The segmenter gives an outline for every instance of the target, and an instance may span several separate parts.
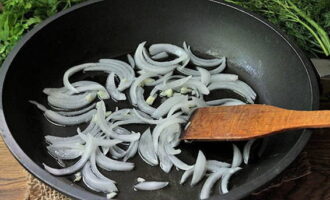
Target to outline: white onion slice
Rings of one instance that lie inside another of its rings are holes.
[[[191,50],[190,46],[187,45],[185,41],[183,44],[184,49],[188,54],[190,57],[192,63],[199,66],[206,67],[212,67],[218,65],[223,61],[219,58],[207,59],[200,58],[193,54]]]
[[[228,183],[231,176],[242,168],[238,167],[235,167],[237,168],[230,168],[223,176],[221,182],[221,190],[223,194],[229,193],[228,192]]]
[[[162,52],[152,55],[152,57],[151,58],[155,60],[165,59],[169,57],[169,54],[166,52]]]
[[[57,113],[51,110],[46,109],[43,105],[40,104],[35,101],[28,101],[31,103],[37,106],[40,110],[44,111],[45,118],[46,117],[51,121],[57,123],[55,124],[64,125],[74,125],[79,124],[90,121],[95,113],[97,111],[94,109],[80,115],[74,116],[64,116]]]
[[[134,70],[135,67],[135,62],[133,57],[129,54],[127,54],[127,58],[130,65]]]
[[[185,183],[188,178],[192,175],[194,171],[194,167],[190,169],[185,171],[182,176],[180,181],[180,185],[181,184]]]
[[[193,70],[193,69],[177,67],[176,70],[181,73],[187,75],[195,76],[199,76],[200,74],[201,73],[197,70]],[[222,62],[219,66],[214,69],[209,71],[209,73],[213,75],[214,74],[218,74],[222,72],[225,68],[226,66],[226,58],[222,58],[223,61]]]
[[[96,157],[96,163],[103,169],[109,171],[131,171],[134,167],[134,163],[118,161],[107,157],[104,155],[99,151],[98,150]]]
[[[75,159],[82,155],[84,150],[85,149],[71,148],[61,148],[55,147],[51,145],[50,145],[48,146],[47,147],[48,153],[53,157],[57,159],[66,160],[70,160]]]
[[[109,74],[107,79],[106,82],[106,88],[108,92],[109,92],[111,97],[115,100],[120,100],[118,101],[125,100],[126,100],[126,96],[125,94],[120,92],[117,88],[115,84],[115,75],[113,72]]]
[[[137,107],[142,111],[151,115],[156,109],[148,104],[146,102],[144,98],[144,89],[141,87],[137,87],[136,95],[137,99]]]
[[[210,80],[211,82],[226,81],[234,81],[238,80],[238,75],[232,74],[214,74],[212,75],[211,76]]]
[[[143,56],[146,61],[151,64],[159,67],[165,67],[178,64],[188,58],[184,55],[183,55],[180,57],[173,59],[175,60],[167,61],[161,61],[163,62],[154,60],[148,55],[147,49],[146,51],[145,47],[142,51]]]
[[[210,83],[211,79],[211,75],[209,71],[203,68],[197,67],[197,68],[200,73],[200,81],[206,86]]]
[[[141,158],[148,164],[153,166],[158,165],[158,159],[152,142],[152,138],[150,129],[147,129],[141,136],[138,147],[138,151]]]
[[[193,186],[199,182],[204,176],[207,168],[206,167],[207,165],[205,156],[201,150],[199,150],[195,165],[194,166],[194,170],[192,179],[191,184],[191,186]]]
[[[171,72],[169,72],[166,74],[162,76],[159,76],[161,77],[153,82],[147,83],[144,84],[147,86],[155,86],[160,84],[161,83],[167,82],[165,81],[167,80],[172,76],[173,72],[172,70]]]
[[[200,199],[206,199],[210,197],[210,195],[212,188],[217,181],[221,178],[227,169],[226,168],[222,168],[222,169],[218,171],[213,173],[208,177],[203,185],[202,189],[200,193]]]
[[[68,116],[73,116],[80,115],[87,112],[91,110],[95,107],[96,103],[94,103],[82,109],[74,111],[58,111],[57,113],[61,115]]]
[[[151,116],[154,118],[158,118],[157,119],[163,116],[168,113],[171,108],[175,105],[183,101],[187,101],[188,97],[183,95],[178,95],[169,98],[164,102],[153,112]]]
[[[139,76],[139,77],[135,79],[130,88],[129,95],[130,93],[130,98],[131,102],[134,106],[137,105],[137,88],[141,83],[143,81],[148,78],[155,76],[155,73],[148,73],[150,72],[143,74]]]
[[[143,42],[139,44],[134,55],[134,59],[137,67],[141,69],[146,71],[151,72],[158,74],[165,74],[171,71],[177,67],[179,65],[173,65],[164,67],[160,67],[156,65],[150,63],[146,61],[144,56],[143,53],[143,52],[145,48],[144,46],[146,42]]]
[[[188,170],[194,167],[195,166],[189,165],[187,164],[182,161],[175,156],[173,155],[168,154],[167,153],[168,157],[174,165],[175,166],[180,169],[183,170]]]
[[[151,181],[144,181],[146,182],[141,182],[135,185],[134,186],[135,189],[139,190],[143,190],[150,191],[157,190],[161,189],[165,187],[169,184],[169,182],[165,182]]]
[[[232,165],[228,163],[215,160],[207,160],[207,170],[215,172],[216,171],[222,168],[228,168]]]
[[[120,135],[116,133],[113,129],[117,126],[125,124],[125,121],[121,121],[120,123],[113,124],[109,126],[108,123],[105,118],[105,105],[103,101],[101,101],[96,104],[97,109],[96,118],[96,122],[97,124],[103,132],[104,132],[109,136],[113,138],[118,139],[124,141],[130,141],[128,142],[137,141],[135,140],[139,139],[140,135],[139,133],[128,135]],[[135,123],[135,121],[126,121],[126,123]],[[111,116],[112,115],[108,116],[111,117]]]
[[[244,105],[245,103],[237,99],[227,98],[223,98],[225,99],[219,99],[208,101],[205,103],[210,106],[223,105],[230,105],[228,104],[234,105],[232,104],[237,105]]]
[[[83,181],[86,185],[87,186],[93,190],[99,192],[109,193],[110,192],[118,191],[118,190],[114,183],[110,181],[98,178],[93,172],[91,168],[91,164],[88,162],[87,162],[84,167],[82,171]]]
[[[43,163],[44,168],[50,173],[54,175],[66,175],[71,174],[77,171],[83,167],[88,160],[91,154],[95,152],[95,149],[91,136],[88,136],[88,140],[86,143],[85,149],[84,152],[79,160],[75,164],[71,166],[66,168],[58,169],[50,167]]]
[[[135,142],[131,142],[131,143],[124,158],[123,157],[123,161],[125,161],[125,162],[129,159],[133,157],[134,157],[137,152],[139,144],[138,141],[133,141]]]
[[[186,77],[176,80],[162,84],[160,84],[153,88],[153,89],[150,94],[150,96],[154,96],[155,95],[157,91],[161,90],[164,91],[170,89],[174,89],[180,87],[186,83],[190,78],[191,80],[191,76],[187,76],[189,77]]]
[[[251,139],[253,140],[249,140],[245,145],[243,151],[243,159],[245,164],[248,164],[250,153],[251,148],[253,144],[255,141],[255,139]]]
[[[110,179],[106,177],[102,174],[101,173],[98,169],[96,165],[96,157],[95,153],[91,155],[90,159],[91,169],[92,171],[95,175],[96,176],[100,179],[102,179],[108,181],[109,181],[115,184],[116,183],[115,181]]]
[[[83,64],[72,67],[65,72],[63,78],[63,83],[66,88],[75,93],[78,93],[78,90],[72,86],[70,82],[69,81],[69,77],[75,73],[84,69],[88,67],[94,66],[96,64],[94,63],[87,63]]]
[[[63,109],[77,109],[85,106],[93,102],[96,97],[97,93],[95,92],[86,92],[86,93],[75,95],[70,95],[63,93],[54,93],[54,94],[47,97],[49,104],[55,107]]]
[[[180,47],[172,44],[157,43],[159,44],[153,44],[149,47],[149,51],[151,55],[154,55],[162,52],[166,52],[177,56],[178,57],[183,57],[182,61],[183,61],[189,58],[188,54]]]
[[[233,158],[231,168],[235,168],[240,166],[243,160],[242,154],[241,153],[238,147],[234,144],[233,145]]]
[[[134,75],[135,75],[133,68],[125,62],[119,60],[113,59],[99,59],[100,65],[105,65],[111,67],[110,73],[111,72],[113,72],[119,76],[120,80],[120,82],[118,86],[118,90],[121,91],[122,91],[128,88],[131,84],[134,79]]]
[[[228,82],[229,81],[224,81],[220,82],[214,82],[209,85],[208,88],[210,91],[214,90],[223,89],[227,89],[232,91],[246,98],[246,99],[249,103],[253,103],[255,98],[255,97],[252,93],[248,91],[241,85],[236,81],[232,81]]]
[[[162,131],[168,127],[174,124],[178,124],[185,123],[186,121],[180,118],[174,118],[170,120],[168,120],[165,122],[161,124],[157,124],[157,125],[154,129],[152,135],[154,148],[157,149],[158,149],[159,139],[159,137]]]

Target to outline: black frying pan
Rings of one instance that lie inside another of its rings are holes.
[[[46,152],[43,139],[46,134],[64,136],[73,135],[75,127],[63,129],[50,124],[44,118],[27,100],[33,99],[45,103],[45,97],[41,92],[44,87],[61,87],[61,77],[68,67],[84,62],[95,61],[99,58],[116,57],[133,51],[139,42],[146,40],[150,43],[166,42],[181,45],[183,41],[187,41],[194,48],[202,52],[210,52],[228,57],[228,72],[236,73],[256,90],[259,102],[294,109],[309,110],[318,108],[318,86],[310,63],[297,47],[293,44],[274,27],[258,17],[242,9],[222,2],[201,0],[194,1],[186,0],[152,0],[126,1],[118,0],[98,1],[94,0],[76,6],[49,19],[29,32],[14,49],[3,65],[1,71],[1,132],[7,145],[23,166],[40,179],[61,192],[78,199],[105,199],[103,194],[94,193],[81,184],[73,184],[69,177],[56,177],[49,174],[41,167],[43,162],[55,167],[56,163]],[[304,130],[291,134],[282,134],[269,137],[260,142],[263,147],[259,157],[257,148],[251,163],[231,179],[230,193],[219,197],[216,189],[212,199],[240,199],[272,179],[287,167],[297,156],[308,140],[311,131]],[[174,170],[168,175],[156,167],[149,167],[136,157],[133,161],[137,163],[136,171],[121,173],[104,173],[118,182],[120,191],[119,199],[151,199],[170,200],[197,199],[201,186],[193,188],[187,185],[181,186],[177,183],[182,173]],[[216,158],[230,161],[232,151],[229,143],[196,144],[182,145],[186,152],[182,158],[191,163],[196,156],[197,149],[201,148],[209,158]],[[157,192],[134,192],[132,186],[138,176],[151,180],[170,180],[171,187]],[[108,104],[109,109],[116,106]],[[82,77],[76,76],[72,79],[77,79]]]

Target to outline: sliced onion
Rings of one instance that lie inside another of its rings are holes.
[[[78,93],[78,90],[72,86],[70,82],[69,81],[69,77],[75,73],[84,69],[88,67],[94,66],[96,64],[94,63],[86,63],[84,64],[83,64],[72,67],[66,71],[63,77],[63,83],[66,88],[71,91],[75,93]]]
[[[82,109],[74,111],[58,111],[57,113],[61,115],[68,116],[73,116],[80,115],[89,111],[93,109],[94,108],[95,108],[96,103],[94,103]]]
[[[237,168],[230,168],[223,176],[221,182],[221,192],[224,194],[228,193],[228,183],[231,176],[242,168],[238,167],[235,167]]]
[[[175,127],[174,128],[175,124],[168,127],[168,128],[163,131],[160,137],[159,142],[157,154],[159,159],[160,167],[165,173],[169,173],[173,165],[173,163],[170,159],[168,154],[167,154],[165,150],[165,146],[167,135],[168,132],[174,131]]]
[[[212,82],[227,81],[234,81],[238,80],[238,75],[232,74],[214,74],[212,75],[211,76],[210,81]]]
[[[162,52],[152,55],[152,57],[151,58],[155,60],[165,59],[169,57],[169,54],[166,52]]]
[[[209,85],[208,88],[210,91],[220,89],[227,89],[232,91],[246,98],[246,99],[249,103],[253,103],[253,101],[255,98],[255,96],[248,91],[241,85],[236,81],[235,82],[233,81],[227,82],[229,81],[224,81],[220,82],[214,82]]]
[[[153,82],[147,83],[144,84],[147,86],[155,86],[160,84],[166,82],[166,80],[167,80],[172,76],[173,72],[172,70],[171,72],[169,72],[166,74],[162,76],[159,76],[161,77]]]
[[[31,101],[29,102],[37,106],[40,110],[44,111],[44,115],[51,121],[57,123],[55,124],[64,125],[74,125],[79,124],[90,121],[91,120],[93,115],[95,114],[96,110],[91,110],[86,113],[80,115],[74,116],[64,116],[57,113],[51,110],[46,109],[45,107],[38,103],[34,101]]]
[[[194,171],[194,167],[190,169],[185,171],[182,176],[180,181],[180,185],[181,184],[185,183],[188,178],[192,175],[193,175]]]
[[[249,159],[250,155],[250,151],[252,146],[255,141],[255,139],[251,139],[253,140],[249,140],[245,145],[243,151],[243,159],[245,164],[248,164]]]
[[[191,187],[192,186],[198,183],[204,176],[207,168],[206,167],[207,165],[205,156],[202,151],[199,150],[195,165],[194,166],[194,170],[192,179],[191,183]]]
[[[111,67],[112,71],[110,70],[112,72],[119,76],[120,80],[120,82],[118,86],[118,90],[121,91],[122,91],[128,88],[131,84],[134,79],[134,75],[135,75],[134,71],[132,67],[126,63],[122,61],[114,59],[99,59],[100,65],[105,65]]]
[[[188,170],[194,167],[194,166],[189,165],[185,163],[176,157],[176,156],[168,154],[168,157],[174,165],[175,166],[180,169],[184,170]]]
[[[218,171],[211,174],[206,180],[204,184],[200,193],[200,199],[206,199],[210,197],[210,195],[212,188],[214,185],[223,175],[228,169],[224,168],[222,168],[222,169]]]
[[[95,149],[91,136],[89,136],[87,141],[86,144],[85,150],[80,159],[75,164],[71,166],[66,168],[58,169],[50,167],[43,163],[44,168],[50,173],[54,175],[66,175],[71,174],[77,171],[83,167],[88,160],[91,154],[95,152]]]
[[[98,152],[96,156],[96,163],[103,169],[109,171],[131,171],[134,167],[134,163],[118,161],[107,157],[104,155],[99,151]]]
[[[143,81],[148,78],[155,76],[155,73],[146,73],[139,76],[139,77],[135,79],[135,80],[132,84],[130,88],[129,95],[130,93],[130,98],[131,102],[134,106],[137,105],[137,88],[141,83]]]
[[[143,70],[154,73],[159,74],[165,74],[171,71],[177,67],[179,65],[173,65],[164,67],[160,67],[156,65],[150,63],[145,60],[145,55],[144,57],[143,52],[145,48],[144,46],[146,42],[143,42],[139,44],[134,55],[135,62],[137,67]]]
[[[105,118],[105,114],[104,109],[105,111],[105,105],[103,101],[99,101],[96,106],[97,108],[97,112],[96,114],[97,118],[96,122],[102,131],[106,133],[110,137],[124,141],[130,141],[128,142],[136,141],[141,136],[138,133],[129,135],[120,135],[116,133],[113,129],[121,124],[123,124],[123,122],[122,120],[120,124],[117,123],[116,125],[113,124],[109,126],[108,123]],[[131,122],[134,123],[134,122],[135,121]],[[128,123],[130,123],[129,121]]]
[[[136,95],[137,99],[137,105],[140,110],[151,115],[156,109],[148,104],[146,102],[144,98],[144,89],[141,87],[137,87]]]
[[[150,94],[150,96],[154,96],[155,95],[157,91],[161,90],[164,91],[170,89],[174,89],[180,87],[186,83],[190,78],[191,80],[191,76],[187,76],[189,77],[186,77],[176,80],[162,84],[156,85],[158,86],[154,87]]]
[[[86,92],[86,93],[75,95],[70,95],[62,93],[56,93],[53,95],[48,96],[47,101],[48,99],[49,104],[55,107],[63,109],[77,109],[85,106],[93,102],[96,97],[97,92]]]
[[[199,76],[200,74],[201,73],[197,70],[193,70],[193,69],[177,67],[176,70],[181,73],[187,75],[195,76]],[[223,61],[222,62],[219,66],[214,69],[209,71],[209,73],[213,75],[214,74],[218,74],[222,72],[225,69],[226,65],[226,59],[224,58],[222,58]]]
[[[190,46],[188,46],[184,41],[183,45],[184,49],[188,54],[190,57],[192,63],[199,66],[206,67],[211,67],[216,66],[222,63],[222,59],[217,58],[211,59],[203,59],[198,57],[192,53]]]
[[[158,44],[154,44],[149,47],[149,51],[151,55],[154,55],[162,52],[166,52],[178,56],[176,57],[182,58],[179,60],[184,61],[189,58],[188,54],[182,48],[172,44],[166,44],[160,43]]]
[[[235,168],[240,166],[243,160],[242,155],[239,149],[236,145],[233,144],[233,158],[231,168]]]
[[[129,54],[127,54],[127,58],[130,65],[134,70],[135,67],[135,62],[133,57]]]
[[[186,121],[182,119],[178,118],[174,118],[170,120],[168,120],[165,122],[161,124],[157,124],[157,125],[153,131],[152,137],[153,139],[153,144],[155,149],[158,149],[159,139],[159,137],[162,131],[168,127],[174,124],[178,124],[185,123]]]
[[[120,92],[117,88],[115,84],[115,75],[112,71],[112,73],[110,73],[107,79],[106,84],[107,91],[109,92],[111,96],[114,100],[120,100],[118,101],[125,100],[126,100],[126,96],[125,94]]]
[[[48,153],[53,157],[57,159],[66,160],[76,159],[77,158],[83,154],[84,150],[85,149],[71,148],[61,148],[53,147],[52,145],[48,145],[50,146],[47,146]]]
[[[207,163],[207,170],[214,172],[219,170],[223,168],[227,168],[231,166],[232,165],[228,163],[215,160],[208,160]]]
[[[200,81],[206,86],[210,83],[211,79],[211,75],[209,71],[203,68],[197,67],[199,68],[197,68],[200,73],[201,77],[200,75]]]
[[[223,98],[225,99],[220,99],[208,101],[205,103],[210,106],[222,105],[227,104],[228,106],[228,103],[236,103],[237,105],[241,105],[245,104],[245,103],[237,99],[227,98]]]
[[[179,95],[171,97],[168,99],[163,103],[152,113],[152,117],[157,118],[159,118],[167,114],[173,106],[183,101],[187,101],[188,97],[183,95]]]
[[[153,166],[158,165],[158,159],[154,147],[151,134],[150,129],[147,129],[141,136],[138,147],[138,151],[141,158],[148,164]]]
[[[148,191],[157,190],[161,189],[165,187],[169,184],[169,182],[165,182],[149,181],[144,181],[146,182],[141,182],[135,185],[134,188],[138,190],[144,190]]]
[[[103,192],[107,193],[117,191],[119,191],[113,182],[98,178],[93,172],[91,168],[91,164],[88,162],[87,162],[84,167],[82,171],[83,181],[86,185],[87,186],[93,190],[99,192]]]
[[[133,157],[134,157],[137,152],[139,143],[137,142],[139,141],[133,141],[135,142],[131,142],[131,143],[124,158],[123,157],[123,161],[125,161],[125,162],[129,159]]]

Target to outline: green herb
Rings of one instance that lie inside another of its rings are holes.
[[[12,48],[25,32],[29,30],[34,26],[50,16],[51,16],[58,12],[71,6],[76,3],[83,1],[84,0],[0,0],[0,65]]]
[[[285,31],[295,39],[299,46],[308,52],[313,56],[330,56],[330,42],[329,38],[330,28],[330,0],[225,0],[228,2],[234,3],[260,14],[273,23],[281,27],[281,29]]]

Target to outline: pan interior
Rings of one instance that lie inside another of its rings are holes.
[[[292,109],[305,110],[311,109],[312,97],[309,76],[301,61],[294,50],[277,33],[261,22],[244,13],[227,6],[207,1],[169,0],[165,1],[157,0],[125,1],[115,0],[98,2],[81,8],[62,16],[51,22],[33,35],[20,49],[10,65],[5,79],[3,91],[3,107],[7,124],[14,138],[25,153],[36,163],[41,167],[43,162],[55,167],[56,163],[48,154],[45,148],[44,135],[69,136],[75,134],[76,127],[60,127],[50,124],[38,110],[27,101],[33,99],[46,105],[46,97],[41,90],[46,87],[62,87],[62,75],[69,67],[86,62],[95,62],[100,58],[116,58],[129,52],[133,52],[140,42],[147,40],[149,44],[156,43],[171,43],[181,46],[184,40],[196,50],[217,56],[226,56],[228,60],[227,72],[238,74],[240,79],[251,85],[258,95],[258,103],[264,103]],[[179,185],[179,181],[182,173],[174,169],[168,174],[164,173],[157,167],[150,167],[136,156],[132,161],[136,163],[136,169],[131,172],[103,172],[118,182],[120,193],[119,198],[124,199],[198,199],[202,183],[192,189],[189,184]],[[253,150],[252,162],[231,179],[231,187],[236,188],[252,183],[256,177],[262,176],[280,165],[282,160],[298,141],[301,131],[296,133],[275,135],[259,141]],[[232,148],[230,143],[222,142],[204,143],[181,144],[184,153],[179,157],[191,164],[196,158],[198,149],[203,150],[208,159],[218,159],[231,162]],[[170,181],[170,187],[156,192],[133,192],[133,186],[137,177],[142,177],[148,180],[159,180]],[[130,105],[124,103],[120,104],[109,101],[106,106],[112,111],[117,106],[122,108]],[[62,187],[71,184],[72,177],[58,177],[58,181],[62,183]],[[88,190],[83,184],[79,183],[72,186]],[[71,80],[81,80],[85,75],[79,74]],[[130,128],[141,131],[145,130],[140,126],[135,126]],[[237,144],[242,147],[243,142]],[[214,98],[221,97],[215,94]]]

